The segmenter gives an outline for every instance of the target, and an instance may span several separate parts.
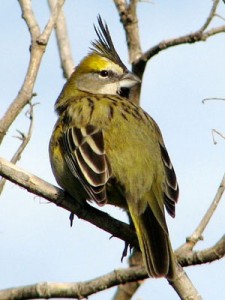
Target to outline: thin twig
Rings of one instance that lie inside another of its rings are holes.
[[[199,31],[203,31],[201,32],[205,31],[212,21],[215,16],[218,5],[220,1],[221,0],[213,0],[213,4],[211,9],[209,15],[206,20],[202,27],[201,27]]]
[[[138,60],[134,62],[133,67],[135,74],[139,73],[139,77],[141,78],[144,71],[147,63],[152,57],[156,55],[160,52],[174,46],[180,45],[188,43],[194,43],[202,41],[206,41],[208,38],[220,33],[224,33],[225,31],[225,26],[221,26],[205,31],[207,29],[211,22],[213,18],[216,14],[216,10],[218,7],[219,0],[214,0],[209,14],[206,20],[200,29],[193,33],[188,34],[180,37],[178,38],[174,38],[163,41],[152,47],[144,53],[139,58]]]
[[[68,79],[73,71],[74,67],[74,65],[71,48],[70,45],[67,28],[65,16],[62,8],[61,10],[56,23],[55,29],[59,54],[64,77]],[[48,0],[49,5],[51,9],[52,10],[55,4],[56,0]]]
[[[184,249],[189,250],[187,249],[192,250],[198,241],[202,239],[202,235],[205,229],[213,215],[221,199],[225,189],[225,173],[224,175],[216,193],[216,194],[211,204],[206,213],[195,230],[191,235],[191,236],[187,238],[187,242],[183,245],[177,250],[177,253],[179,253],[179,251],[183,251]]]
[[[225,18],[218,14],[215,14],[215,17],[217,17],[222,20],[225,21]]]
[[[217,144],[217,142],[215,138],[215,134],[216,134],[223,138],[224,139],[225,139],[225,135],[217,130],[216,129],[212,129],[212,135],[213,143],[216,144]],[[225,98],[211,97],[209,98],[204,98],[202,101],[203,105],[206,101],[225,101]]]
[[[34,120],[33,109],[36,104],[32,104],[30,101],[29,106],[30,106],[28,111],[26,112],[26,116],[29,118],[30,122],[27,134],[26,135],[19,131],[18,131],[20,135],[19,139],[22,140],[22,141],[19,147],[15,153],[10,161],[12,163],[16,164],[20,159],[22,154],[29,142],[31,138],[33,129]],[[2,192],[5,184],[6,183],[6,179],[5,178],[1,178],[0,183],[0,196]]]
[[[225,139],[225,134],[222,133],[215,129],[212,129],[212,133],[213,143],[216,144],[217,144],[217,142],[215,138],[215,134],[219,135],[221,138]]]
[[[202,101],[203,105],[206,101],[215,101],[213,100],[218,101],[225,101],[225,98],[211,97],[209,98],[204,98]]]
[[[57,0],[57,1],[53,9],[48,22],[47,23],[42,33],[38,39],[37,42],[43,45],[47,45],[49,38],[54,27],[56,25],[57,19],[65,1],[66,0]]]
[[[220,33],[225,33],[225,26],[218,26],[220,27],[213,28],[203,33],[199,31],[176,38],[174,38],[163,41],[156,45],[152,47],[143,54],[136,63],[136,64],[145,63],[154,56],[160,52],[174,46],[185,44],[189,44],[204,41],[206,41],[208,38]]]

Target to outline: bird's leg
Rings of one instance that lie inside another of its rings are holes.
[[[74,218],[74,213],[71,213],[69,217],[70,223],[70,227],[72,227]]]

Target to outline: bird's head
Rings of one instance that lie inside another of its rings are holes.
[[[91,52],[85,57],[75,69],[70,78],[69,78],[56,102],[55,107],[56,111],[64,110],[72,96],[80,96],[84,93],[114,95],[119,95],[128,99],[129,95],[130,89],[141,82],[139,78],[128,70],[121,60],[114,47],[107,25],[103,23],[101,18],[99,15],[98,20],[99,27],[97,28],[94,26],[98,39],[92,42]]]
[[[79,90],[95,94],[119,95],[123,96],[126,90],[128,90],[140,82],[139,78],[132,73],[125,69],[120,65],[107,58],[96,53],[92,53],[83,59],[77,68],[74,74],[76,81],[76,86]]]
[[[137,76],[130,72],[128,70],[121,60],[113,44],[109,30],[106,24],[103,23],[101,18],[99,15],[98,20],[99,28],[94,27],[97,35],[98,39],[92,42],[92,48],[90,48],[91,51],[88,56],[85,57],[76,68],[72,76],[75,82],[76,88],[82,91],[91,93],[96,94],[101,94],[118,95],[125,96],[128,90],[140,82],[140,80]]]

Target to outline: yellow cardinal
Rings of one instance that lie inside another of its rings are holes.
[[[91,51],[79,64],[65,85],[56,102],[55,107],[58,117],[50,142],[50,157],[52,169],[59,185],[78,201],[94,200],[97,204],[102,205],[108,203],[125,208],[129,211],[136,230],[144,262],[149,276],[158,277],[164,276],[170,279],[174,279],[175,260],[170,241],[165,218],[164,206],[171,216],[175,217],[175,206],[178,196],[178,188],[175,173],[161,135],[159,128],[153,119],[140,107],[129,101],[129,92],[131,88],[140,83],[140,79],[126,68],[115,49],[107,25],[98,17],[99,28],[95,28],[98,39],[92,43]]]

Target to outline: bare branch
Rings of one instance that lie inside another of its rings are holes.
[[[0,175],[26,189],[30,192],[42,197],[54,203],[58,206],[63,208],[83,219],[110,233],[114,237],[116,237],[126,241],[137,248],[139,247],[135,232],[131,229],[129,225],[123,222],[117,220],[111,217],[106,213],[95,208],[91,206],[86,203],[81,203],[72,198],[66,193],[62,190],[52,185],[40,178],[24,170],[2,158],[0,158]]]
[[[203,105],[206,101],[215,101],[213,100],[220,101],[225,101],[225,98],[212,97],[210,98],[204,98],[202,101]]]
[[[138,247],[137,239],[135,234],[128,225],[112,218],[108,215],[86,204],[78,203],[64,192],[41,179],[12,165],[0,158],[0,174],[19,185],[24,187],[29,191],[45,198],[63,208],[92,223],[119,238],[127,241],[136,247]],[[82,283],[66,284],[41,284],[10,290],[0,291],[0,299],[19,299],[42,298],[56,297],[71,298],[76,297],[80,299],[104,289],[126,282],[142,280],[148,276],[143,268],[137,267],[124,270],[119,270],[91,281]],[[189,35],[175,39],[162,42],[143,54],[141,50],[136,12],[137,0],[131,0],[129,6],[126,1],[118,0],[114,0],[120,14],[121,20],[125,28],[129,47],[130,60],[134,62],[133,69],[141,78],[147,62],[151,57],[159,52],[172,46],[187,43],[193,43],[199,41],[205,41],[208,37],[221,32],[225,32],[225,26],[218,27],[205,32],[214,17],[219,1],[215,0],[209,15],[206,21],[199,31],[194,34]],[[34,84],[42,57],[52,30],[56,23],[57,17],[64,1],[58,1],[46,26],[42,34],[32,12],[30,0],[19,0],[23,13],[24,18],[30,31],[32,40],[30,66],[29,64],[28,72],[20,92],[14,102],[18,102],[14,116],[8,121],[8,125],[0,120],[0,143],[9,127],[26,103],[28,103],[32,93]],[[211,217],[207,216],[200,224],[197,231],[191,237],[194,241],[194,245],[188,249],[190,255],[186,265],[209,262],[223,257],[225,252],[225,237],[213,247],[203,251],[196,252],[190,251],[200,238]],[[171,284],[181,298],[182,299],[201,299],[193,285],[188,278],[182,268],[178,266],[177,277],[175,281]],[[68,43],[64,44],[64,37],[60,36],[61,28],[64,36],[68,37],[65,24],[60,28],[61,21],[59,21],[56,29],[62,64],[67,78],[72,71],[72,62],[71,58],[62,58],[68,55],[67,51],[71,54]],[[187,248],[182,248],[183,252],[179,252],[178,261],[183,263],[181,253],[187,253]],[[209,210],[212,215],[219,201],[214,199],[214,210]],[[9,109],[13,108],[14,103]]]
[[[139,77],[142,78],[142,74],[143,74],[147,63],[151,58],[160,52],[160,51],[165,50],[171,47],[183,44],[200,42],[202,41],[206,41],[208,38],[220,33],[224,33],[225,31],[225,26],[221,26],[205,31],[208,27],[210,24],[212,20],[216,15],[216,10],[218,6],[219,2],[219,0],[214,0],[213,3],[212,7],[208,16],[205,22],[200,29],[193,33],[188,34],[177,38],[174,38],[163,41],[156,45],[152,47],[144,53],[134,62],[133,67],[135,74],[139,74]]]
[[[187,238],[187,242],[177,250],[178,255],[179,253],[179,251],[188,250],[192,250],[198,241],[202,239],[202,236],[203,232],[208,224],[214,213],[221,199],[225,189],[225,173],[224,175],[221,182],[219,186],[216,194],[211,204],[206,213],[202,219],[200,223],[196,229],[192,234],[191,236]]]
[[[130,300],[135,293],[138,289],[145,281],[143,280],[137,280],[133,282],[126,282],[122,284],[119,285],[116,291],[114,296],[113,296],[112,300]]]
[[[74,283],[41,283],[33,285],[10,289],[0,291],[0,300],[6,299],[11,300],[18,299],[16,300],[35,299],[39,299],[43,298],[47,299],[52,298],[70,298],[83,299],[88,296],[116,285],[126,282],[133,281],[137,278],[141,279],[146,278],[147,274],[144,268],[137,267],[126,269],[116,270],[111,273],[105,275],[90,281]]]
[[[176,276],[175,280],[173,282],[169,282],[174,289],[177,293],[180,298],[180,299],[185,300],[190,300],[188,299],[197,300],[201,300],[202,298],[190,280],[185,272],[180,265],[177,265]]]
[[[216,14],[215,13],[215,17],[217,17],[222,20],[225,21],[225,18],[220,15]]]
[[[31,36],[32,43],[30,48],[31,50],[30,60],[26,76],[23,84],[17,96],[11,104],[3,117],[0,121],[0,144],[12,123],[19,114],[25,105],[28,104],[32,96],[34,84],[36,79],[41,61],[49,38],[52,30],[56,21],[60,10],[63,5],[65,0],[58,0],[47,25],[41,35],[40,30],[33,13],[30,0],[18,0],[21,7],[23,17],[27,25],[30,32]]]
[[[132,282],[128,282],[119,285],[112,300],[130,300],[135,293],[138,289],[145,281],[143,280],[140,280]],[[143,261],[141,252],[137,250],[134,248],[129,258],[129,266],[132,267],[143,266]]]
[[[110,273],[90,281],[74,283],[41,283],[33,285],[10,289],[0,291],[0,299],[17,300],[23,299],[23,300],[27,299],[56,298],[75,298],[82,299],[95,293],[126,282],[130,282],[146,278],[147,274],[143,267],[135,267],[127,269],[122,270],[116,270]],[[201,298],[185,285],[185,290],[182,292],[180,288],[183,284],[181,278],[176,279],[181,283],[177,284],[171,284],[176,286],[178,294],[187,295],[180,299],[191,299],[196,300]]]
[[[137,12],[137,6],[138,0],[131,0],[129,4],[123,0],[114,0],[117,9],[120,17],[121,22],[125,31],[128,49],[129,55],[129,59],[132,64],[132,71],[138,76],[142,79],[143,73],[140,68],[134,69],[134,62],[140,58],[142,54],[140,39],[138,23]],[[138,105],[140,103],[140,99],[141,85],[136,85],[136,87],[131,90],[130,96],[130,100]]]
[[[57,19],[64,3],[66,1],[64,0],[58,0],[55,5],[48,22],[44,30],[38,39],[37,42],[43,45],[47,45],[49,38],[53,29],[56,24]]]
[[[174,252],[178,255],[179,261],[179,262],[183,267],[185,266],[198,265],[215,261],[220,259],[224,257],[225,255],[225,235],[223,235],[221,239],[213,246],[207,249],[200,251],[193,251],[189,249],[183,249],[183,251],[180,251],[180,247],[177,251]]]
[[[215,134],[219,135],[221,138],[225,139],[225,134],[222,133],[215,129],[212,129],[212,133],[213,143],[216,144],[217,144],[217,142],[215,138]]]
[[[225,139],[225,135],[217,130],[216,129],[212,129],[212,135],[213,143],[216,144],[217,144],[217,142],[215,138],[215,136],[216,134],[220,136],[221,138]],[[202,101],[203,105],[206,101],[225,101],[225,98],[212,97],[210,98],[204,98]]]
[[[202,32],[207,29],[207,28],[210,24],[213,18],[215,17],[217,8],[220,1],[221,0],[213,0],[213,4],[211,10],[207,19],[206,20],[206,21],[200,29],[199,31],[203,31]]]
[[[154,56],[163,50],[165,50],[171,47],[183,44],[200,42],[201,41],[206,41],[210,37],[216,34],[223,33],[225,32],[225,26],[216,27],[206,31],[216,13],[216,10],[218,6],[219,0],[214,0],[212,7],[208,16],[205,22],[200,29],[195,32],[176,38],[169,39],[161,42],[154,46],[144,53],[142,53],[140,40],[139,35],[138,22],[136,12],[137,0],[130,1],[130,5],[126,0],[113,0],[119,13],[121,21],[125,30],[126,34],[128,48],[130,60],[132,63],[132,71],[138,76],[142,79],[147,62]],[[141,89],[141,86],[137,86],[133,92],[132,90],[131,98],[135,103],[139,103],[139,97]]]
[[[75,298],[82,299],[95,293],[117,285],[129,282],[139,281],[147,278],[147,273],[143,267],[132,267],[125,269],[119,269],[90,281],[73,283],[42,283],[10,289],[2,290],[0,292],[0,300],[3,299],[13,300],[37,298],[35,299],[48,298]],[[180,260],[185,265],[197,264],[210,261],[213,257],[217,259],[225,255],[225,236],[223,236],[221,240],[213,247],[203,251],[193,252],[189,251],[190,255],[186,256],[186,253]],[[179,274],[174,282],[170,282],[171,286],[176,290],[181,299],[190,299],[199,300],[201,297],[191,283],[183,269],[178,264],[177,269],[177,274]]]
[[[129,5],[128,3],[127,5],[127,1],[119,0],[114,0],[114,2],[119,13],[121,22],[122,22],[126,35],[128,49],[130,62],[132,63],[138,59],[141,55],[142,54],[140,40],[139,34],[138,21],[136,11],[138,1],[136,0],[131,0]]]
[[[17,300],[21,299],[26,300],[24,299],[59,298],[75,298],[82,299],[95,293],[123,283],[136,281],[145,279],[148,276],[144,268],[145,267],[132,267],[132,268],[116,270],[110,273],[92,280],[84,282],[72,283],[41,283],[33,285],[10,289],[2,290],[0,292],[0,299]],[[183,295],[180,299],[190,299],[197,300],[202,299],[195,290],[191,282],[187,284],[186,279],[187,277],[184,271],[181,269],[182,272],[175,282],[170,283],[180,296]]]
[[[20,160],[22,152],[24,151],[31,138],[32,133],[33,129],[34,118],[33,117],[33,109],[35,104],[33,104],[29,103],[30,107],[26,114],[30,120],[30,122],[27,134],[26,135],[20,132],[20,138],[22,141],[22,142],[17,150],[10,161],[10,162],[15,164]],[[6,181],[6,180],[7,179],[3,178],[0,181],[0,196],[2,192]]]
[[[45,298],[75,298],[82,299],[92,294],[109,288],[116,285],[128,282],[139,281],[147,278],[147,273],[143,267],[132,267],[132,268],[116,270],[110,273],[90,281],[74,283],[41,283],[33,285],[3,290],[0,291],[0,299],[16,300],[23,299],[29,299],[34,298],[38,299]],[[223,257],[225,254],[225,235],[219,240],[214,247],[202,251],[194,252],[189,251],[189,255],[185,254],[179,260],[182,264],[187,266],[193,264],[205,263]],[[202,299],[187,278],[185,273],[178,265],[178,269],[177,273],[181,275],[177,277],[176,282],[169,282],[177,292],[181,299]]]
[[[135,62],[137,66],[136,67],[136,68],[140,65],[141,68],[144,69],[145,65],[149,59],[150,59],[161,51],[169,48],[175,46],[183,44],[189,44],[207,40],[208,38],[220,33],[225,33],[225,26],[219,26],[221,27],[214,28],[209,30],[205,32],[197,31],[197,32],[182,36],[178,38],[174,38],[163,41],[156,45],[151,48],[147,51]]]
[[[30,32],[31,38],[33,40],[34,40],[41,34],[40,29],[32,9],[31,2],[30,0],[19,0],[19,3],[21,7],[22,13],[22,17],[25,21]]]
[[[62,9],[59,14],[56,24],[55,28],[57,41],[58,48],[60,57],[61,65],[63,72],[63,74],[65,78],[69,78],[69,77],[73,71],[74,67],[73,56],[72,58],[72,53],[68,36],[68,34],[65,16],[63,10],[64,9]],[[56,2],[56,0],[48,0],[49,5],[52,11]]]
[[[137,248],[138,248],[138,244],[136,236],[130,226],[109,216],[109,215],[92,207],[85,203],[80,203],[71,198],[60,189],[33,175],[12,164],[1,158],[0,161],[0,174],[10,180],[25,188],[29,191],[37,195],[44,197],[57,205],[75,214],[79,217],[89,222],[110,233],[114,236],[126,241]],[[182,269],[178,268],[176,278],[182,278],[182,282],[185,281],[187,286],[192,285],[190,281]],[[182,252],[179,248],[176,252],[178,255],[178,262],[184,264],[182,255],[188,253],[186,248],[182,247]],[[179,287],[180,279],[173,283],[173,287],[177,290],[182,290],[183,287]],[[202,259],[203,251],[200,256],[195,254],[195,262],[198,257],[200,263],[207,262]],[[193,299],[200,299],[197,291],[193,292],[195,290],[193,286],[190,289],[195,295]],[[224,188],[224,181],[221,185],[220,193],[218,191],[218,198]],[[217,255],[215,259],[219,259]],[[219,247],[223,250],[225,248]]]

